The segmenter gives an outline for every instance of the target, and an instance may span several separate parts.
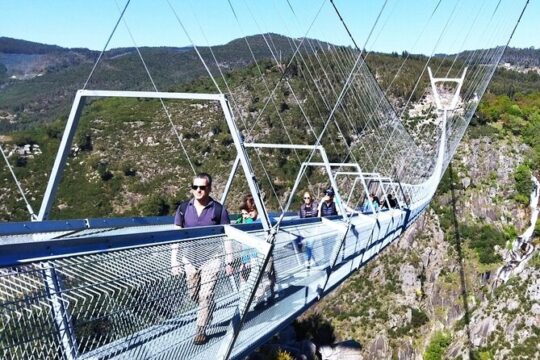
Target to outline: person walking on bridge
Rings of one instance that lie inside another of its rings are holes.
[[[319,205],[318,214],[319,217],[325,217],[330,216],[339,215],[339,212],[334,201],[334,198],[335,194],[333,188],[329,188],[325,190],[325,195]]]
[[[318,217],[318,208],[319,204],[318,203],[311,195],[308,191],[306,191],[303,196],[304,203],[301,206],[298,214],[300,218]]]
[[[232,246],[229,240],[224,241],[225,254],[220,253],[221,246],[217,246],[214,240],[207,243],[199,242],[194,247],[193,244],[187,244],[180,249],[182,263],[185,271],[189,294],[192,300],[200,306],[197,316],[197,328],[193,343],[200,345],[206,343],[208,339],[206,330],[211,320],[214,309],[214,295],[219,271],[223,268],[222,261],[225,260],[225,271],[228,276],[233,274],[233,255]],[[210,196],[212,181],[211,175],[204,173],[200,173],[193,178],[193,182],[191,187],[192,199],[179,205],[175,215],[174,224],[181,228],[187,228],[225,224],[230,224],[229,215],[225,207]],[[180,275],[180,264],[178,260],[179,244],[172,244],[171,266],[173,275]]]

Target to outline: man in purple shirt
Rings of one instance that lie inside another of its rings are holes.
[[[204,344],[208,340],[206,329],[210,323],[215,304],[213,300],[219,271],[223,268],[221,261],[225,260],[225,270],[228,276],[233,273],[232,263],[233,255],[231,241],[210,238],[205,240],[184,243],[181,250],[181,259],[185,271],[189,295],[200,307],[197,317],[197,329],[194,341],[196,345]],[[210,175],[205,173],[200,173],[194,177],[191,189],[192,199],[179,205],[175,215],[174,225],[184,228],[225,224],[230,224],[228,213],[224,206],[210,197],[212,179]],[[172,275],[180,275],[180,264],[178,260],[179,245],[173,243],[171,261]]]

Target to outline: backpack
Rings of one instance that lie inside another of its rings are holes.
[[[216,201],[214,201],[214,212],[211,220],[216,225],[221,223],[221,216],[223,209],[223,205]],[[179,214],[180,219],[180,223],[179,225],[183,228],[185,224],[184,219],[184,215],[186,211],[189,204],[189,201],[185,201],[180,204],[177,209],[177,214]]]

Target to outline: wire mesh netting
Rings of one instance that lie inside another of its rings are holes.
[[[66,351],[63,341],[71,343],[76,355],[110,356],[159,336],[169,337],[168,345],[183,357],[203,351],[204,347],[194,347],[193,340],[198,326],[203,326],[210,336],[224,331],[241,299],[254,287],[254,277],[248,275],[258,273],[264,257],[253,248],[222,236],[185,241],[171,245],[159,245],[92,255],[71,257],[2,269],[0,284],[1,293],[2,325],[1,358],[19,359],[42,358],[46,353],[48,358],[62,358]],[[232,273],[225,273],[226,262],[232,263]]]

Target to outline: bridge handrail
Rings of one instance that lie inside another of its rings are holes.
[[[139,218],[141,222],[133,222],[132,227],[142,230],[137,233],[108,235],[106,232],[82,236],[75,232],[73,238],[60,236],[50,239],[30,240],[32,232],[35,228],[24,226],[29,225],[41,226],[37,228],[38,233],[83,230],[90,229],[86,227],[73,227],[74,223],[78,225],[83,224],[84,220],[68,221],[54,221],[32,222],[9,223],[9,228],[3,233],[16,234],[20,241],[6,241],[8,237],[4,236],[0,245],[0,267],[32,262],[38,260],[49,260],[75,254],[80,255],[104,252],[133,247],[153,245],[166,242],[189,240],[206,236],[223,235],[225,231],[223,225],[184,229],[176,228],[172,223],[172,217],[167,216],[163,217]],[[132,218],[118,218],[103,223],[99,218],[89,222],[96,225],[92,229],[116,229],[121,224],[130,224]],[[311,224],[322,220],[319,218],[293,218],[283,221],[288,226]],[[256,222],[251,224],[231,225],[244,231],[257,231],[262,230],[262,224]],[[26,229],[26,233],[14,232],[11,228]],[[170,228],[156,227],[151,225],[170,225]],[[145,228],[152,229],[152,236],[142,229]],[[276,218],[272,217],[272,223],[276,222]],[[8,224],[2,224],[1,229]],[[19,236],[25,234],[29,236]]]

